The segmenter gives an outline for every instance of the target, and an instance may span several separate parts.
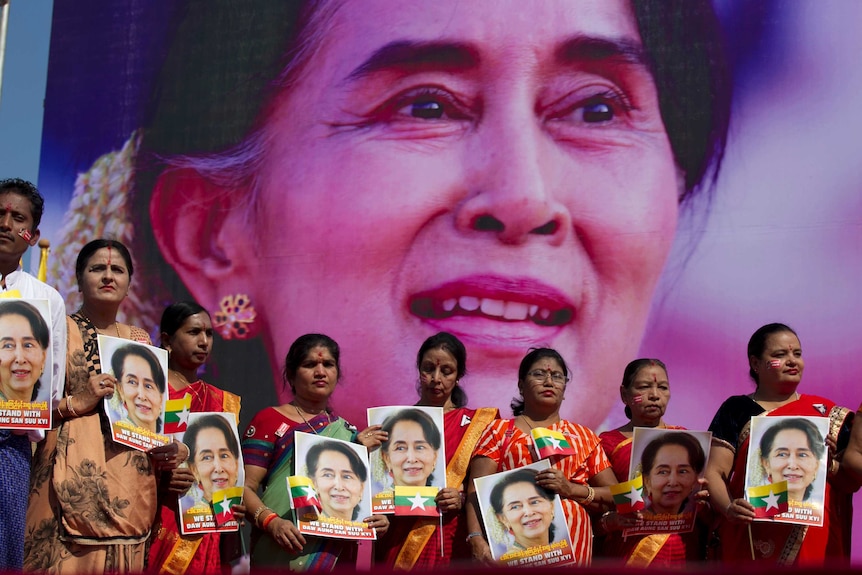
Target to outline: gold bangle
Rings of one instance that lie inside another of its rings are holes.
[[[594,500],[595,494],[595,490],[588,484],[584,486],[586,486],[588,491],[587,496],[578,502],[582,505],[586,506],[590,504]]]
[[[66,397],[66,402],[67,412],[69,413],[74,417],[79,417],[79,416],[74,408],[72,404],[73,397],[74,396],[70,395]]]
[[[260,507],[259,507],[257,511],[254,513],[253,518],[253,523],[259,526],[261,525],[258,521],[258,520],[261,514],[266,510],[271,510],[268,506],[264,505]]]

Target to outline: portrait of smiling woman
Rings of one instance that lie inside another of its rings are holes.
[[[11,301],[0,301],[0,400],[16,400],[26,402],[35,401],[40,391],[50,342],[50,332],[46,320],[35,306],[27,301],[15,300]]]
[[[600,424],[614,398],[604,388],[637,350],[657,282],[675,234],[679,207],[707,186],[723,152],[729,103],[715,17],[708,2],[546,1],[467,2],[448,0],[431,3],[344,0],[320,2],[261,3],[255,13],[238,14],[231,4],[191,1],[181,7],[142,128],[119,154],[104,159],[120,180],[126,175],[132,195],[120,218],[145,213],[133,239],[152,278],[151,295],[188,291],[206,307],[238,317],[230,302],[243,301],[242,321],[226,321],[220,333],[232,339],[260,338],[274,371],[279,354],[298,333],[325,330],[343,343],[345,374],[362,374],[369,403],[385,405],[402,383],[388,374],[410,372],[414,346],[440,329],[454,334],[471,350],[471,390],[478,404],[505,404],[492,387],[515,370],[526,349],[544,344],[571,351],[577,384],[597,393],[588,411],[573,403],[566,415],[588,425]],[[379,362],[375,353],[352,352],[367,345],[366,325],[375,324],[374,349],[390,351],[392,362]],[[337,406],[354,420],[362,415],[358,407],[345,402]],[[248,343],[232,343],[224,357],[250,349]],[[151,306],[143,300],[135,312],[146,316]]]

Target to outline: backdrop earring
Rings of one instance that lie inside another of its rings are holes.
[[[234,339],[241,340],[247,339],[253,336],[254,323],[257,316],[255,308],[251,304],[251,300],[247,294],[236,294],[223,297],[220,302],[220,309],[213,314],[213,328],[226,340]]]

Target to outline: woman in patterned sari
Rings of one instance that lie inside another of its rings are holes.
[[[117,381],[110,373],[102,373],[97,343],[97,333],[150,344],[150,338],[144,330],[117,321],[119,307],[128,294],[133,268],[131,257],[125,246],[114,240],[93,240],[83,247],[76,262],[76,276],[83,299],[82,307],[68,318],[68,344],[65,395],[58,409],[59,428],[48,433],[35,452],[31,477],[31,494],[28,508],[24,570],[58,573],[139,572],[144,570],[147,543],[157,510],[157,472],[173,469],[188,457],[188,449],[177,441],[145,453],[114,442],[101,400],[112,395]]]
[[[306,334],[294,341],[287,354],[283,376],[293,395],[293,400],[287,404],[262,410],[254,417],[245,434],[243,449],[245,480],[244,500],[252,527],[251,561],[254,567],[288,567],[294,571],[318,570],[329,571],[337,565],[355,565],[357,544],[353,541],[302,535],[290,518],[290,497],[286,485],[286,478],[294,474],[294,433],[298,431],[345,440],[357,439],[369,443],[378,442],[374,431],[366,430],[358,436],[354,428],[343,419],[333,414],[329,407],[329,400],[340,377],[340,351],[336,342],[323,334]],[[376,528],[379,536],[385,532],[389,524],[385,516],[373,515],[362,519],[368,526]]]
[[[763,326],[752,335],[748,345],[750,375],[757,387],[752,394],[729,397],[719,409],[710,425],[713,441],[706,473],[713,510],[724,517],[719,529],[721,559],[727,562],[743,562],[760,561],[783,565],[820,565],[832,561],[847,561],[849,557],[850,522],[852,518],[851,495],[842,481],[847,471],[842,471],[840,461],[832,456],[846,441],[849,430],[850,412],[825,398],[797,393],[804,367],[800,342],[795,332],[784,324],[775,323]],[[770,522],[754,522],[754,508],[743,495],[749,444],[750,419],[756,415],[830,417],[829,435],[826,442],[830,449],[824,505],[824,523],[822,527]]]
[[[161,346],[169,352],[168,388],[170,401],[190,397],[191,403],[190,412],[222,412],[234,414],[236,423],[239,419],[240,397],[206,383],[198,377],[198,371],[206,362],[211,352],[213,341],[213,330],[210,316],[204,308],[195,302],[177,302],[165,308],[160,323]],[[216,573],[236,555],[225,547],[237,547],[229,543],[238,543],[239,533],[209,533],[193,535],[181,535],[178,522],[178,497],[189,489],[195,480],[191,471],[184,467],[175,470],[161,482],[160,526],[155,530],[149,555],[149,571],[172,574],[193,573]],[[237,514],[244,515],[244,509],[234,508]]]
[[[515,419],[494,421],[485,431],[476,449],[470,469],[471,477],[479,477],[524,466],[537,461],[531,433],[532,428],[543,427],[563,433],[576,450],[574,455],[557,455],[550,458],[551,468],[537,473],[537,484],[560,495],[572,543],[573,554],[577,563],[587,565],[591,562],[593,533],[588,508],[600,503],[611,504],[612,498],[607,487],[617,482],[606,456],[595,433],[583,426],[560,419],[559,413],[568,380],[568,368],[559,353],[551,348],[532,349],[520,363],[518,385],[521,396],[511,403]],[[482,534],[475,491],[471,484],[469,491],[471,504],[467,512],[473,558],[485,562],[491,562],[492,557],[488,541]]]
[[[426,339],[418,351],[416,365],[419,375],[418,391],[420,396],[416,405],[442,407],[444,412],[445,453],[447,458],[447,486],[439,491],[436,501],[443,513],[442,542],[436,518],[391,517],[391,532],[376,545],[376,560],[399,569],[409,570],[414,568],[429,569],[448,566],[451,562],[470,559],[470,550],[466,540],[467,531],[463,508],[464,494],[470,458],[482,432],[499,415],[496,408],[471,409],[466,407],[467,397],[459,383],[466,373],[466,349],[458,338],[448,332],[440,332]]]
[[[621,427],[601,434],[602,445],[611,463],[618,483],[628,481],[632,454],[633,433],[634,427],[680,429],[684,427],[667,425],[663,419],[670,397],[670,386],[666,366],[661,360],[644,358],[632,361],[625,367],[620,393],[629,422]],[[633,518],[620,515],[613,511],[607,511],[601,518],[599,528],[607,533],[601,544],[601,555],[625,559],[626,566],[667,568],[684,566],[687,561],[699,559],[699,540],[696,532],[680,534],[674,533],[621,537],[621,530],[630,526]]]

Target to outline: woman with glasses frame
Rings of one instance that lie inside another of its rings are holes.
[[[584,426],[561,419],[560,411],[569,378],[566,363],[557,351],[549,348],[532,349],[520,363],[518,383],[519,397],[512,400],[513,419],[493,421],[485,430],[474,453],[469,475],[474,478],[525,466],[538,460],[531,433],[535,428],[546,428],[563,433],[576,451],[570,455],[554,455],[549,458],[551,467],[538,473],[536,477],[536,485],[560,495],[576,561],[580,564],[589,564],[592,557],[592,535],[590,511],[599,511],[602,505],[613,503],[608,486],[618,483],[596,433]],[[480,526],[480,514],[473,484],[468,489],[469,504],[467,510],[468,528],[473,557],[481,562],[493,563],[490,548]]]

